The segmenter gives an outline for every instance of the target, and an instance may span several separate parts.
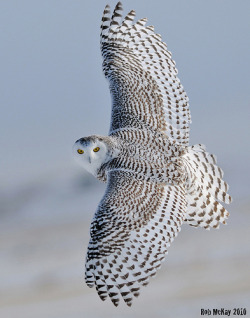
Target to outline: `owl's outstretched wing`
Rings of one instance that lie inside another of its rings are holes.
[[[121,22],[122,4],[119,2],[116,7],[111,18],[109,6],[106,6],[103,15],[101,29],[101,48],[103,59],[103,69],[105,76],[110,81],[110,88],[112,99],[112,114],[111,119],[110,134],[123,128],[139,128],[157,130],[165,133],[171,140],[183,145],[187,145],[189,140],[189,123],[191,122],[189,109],[188,98],[177,76],[177,70],[165,43],[161,41],[161,36],[155,33],[152,26],[145,27],[147,19],[142,19],[134,23],[135,12],[131,11]]]
[[[168,247],[180,230],[180,226],[185,218],[186,201],[184,191],[181,187],[161,184],[154,182],[139,181],[134,178],[132,173],[121,171],[109,172],[107,189],[92,222],[90,232],[91,236],[88,248],[86,263],[86,282],[89,287],[95,286],[101,299],[105,300],[109,295],[113,304],[117,306],[121,295],[129,307],[134,296],[138,297],[140,287],[147,285],[150,277],[155,275],[166,255]]]

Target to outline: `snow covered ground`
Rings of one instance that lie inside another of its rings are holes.
[[[94,317],[199,317],[201,309],[225,308],[230,309],[237,307],[250,309],[250,270],[249,225],[250,221],[249,208],[250,201],[243,200],[233,203],[229,209],[231,215],[227,226],[221,226],[220,230],[209,231],[183,226],[181,233],[173,243],[166,260],[156,278],[152,279],[148,287],[142,290],[139,298],[135,300],[131,309],[123,303],[116,309],[109,300],[102,302],[94,289],[89,289],[84,282],[84,262],[89,233],[89,225],[96,207],[106,187],[86,174],[79,173],[77,169],[75,174],[70,171],[61,171],[56,175],[43,176],[39,181],[28,184],[21,190],[14,190],[1,198],[2,205],[0,228],[0,256],[1,260],[0,283],[0,316],[6,318],[37,318],[44,317],[55,318]]]

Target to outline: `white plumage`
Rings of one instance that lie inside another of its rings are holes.
[[[91,136],[79,139],[74,146],[74,157],[94,176],[107,183],[107,189],[97,209],[91,225],[90,238],[86,261],[86,282],[90,288],[94,286],[103,301],[109,296],[116,307],[121,296],[130,307],[133,297],[138,297],[141,286],[147,285],[150,277],[155,275],[165,257],[170,244],[178,233],[183,222],[208,229],[218,228],[220,223],[224,223],[229,214],[219,202],[231,203],[231,197],[227,194],[228,186],[222,179],[224,173],[216,164],[215,156],[208,154],[203,145],[188,146],[190,116],[188,98],[177,76],[177,70],[165,43],[162,42],[160,35],[155,34],[152,26],[145,26],[146,18],[134,22],[135,12],[131,11],[122,21],[122,6],[119,1],[111,18],[109,6],[105,8],[102,20],[101,33],[101,48],[103,59],[103,69],[105,76],[109,81],[112,100],[112,112],[109,136]]]

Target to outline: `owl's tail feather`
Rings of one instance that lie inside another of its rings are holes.
[[[220,223],[226,224],[226,219],[228,218],[229,214],[219,201],[229,204],[232,202],[231,196],[227,193],[229,186],[223,179],[223,172],[216,164],[216,157],[213,155],[206,152],[205,146],[199,144],[187,148],[187,152],[183,156],[184,164],[188,175],[187,182],[187,199],[188,203],[186,221],[189,225],[197,227],[199,226],[206,229],[215,228],[219,228]]]

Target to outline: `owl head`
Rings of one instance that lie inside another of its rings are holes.
[[[109,137],[105,137],[94,135],[92,136],[84,137],[76,141],[73,147],[73,153],[74,157],[78,163],[82,166],[89,172],[95,176],[102,165],[115,157],[117,154],[116,148],[112,146],[112,142],[109,139]]]

